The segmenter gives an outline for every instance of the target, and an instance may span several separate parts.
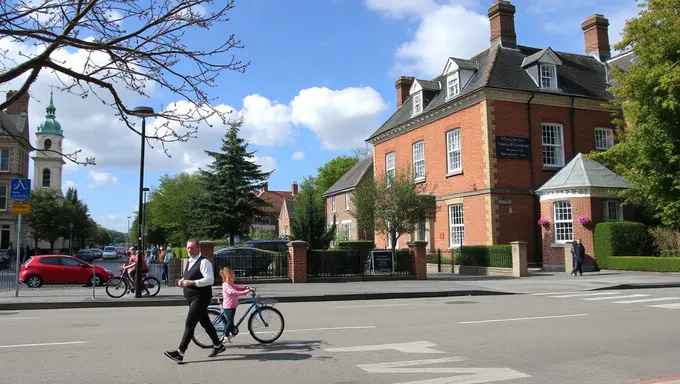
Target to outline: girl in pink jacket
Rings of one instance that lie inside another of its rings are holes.
[[[223,304],[223,311],[227,320],[226,329],[227,341],[232,342],[231,330],[233,329],[234,323],[235,312],[238,305],[238,297],[249,294],[252,290],[251,288],[234,284],[235,276],[234,272],[229,268],[222,268],[220,271],[220,275],[223,280],[222,288]]]

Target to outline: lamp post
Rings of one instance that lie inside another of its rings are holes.
[[[152,107],[145,106],[141,106],[134,108],[133,115],[142,118],[141,141],[140,177],[139,191],[138,218],[138,240],[141,246],[143,232],[141,213],[143,201],[144,168],[145,150],[145,133],[146,125],[145,121],[146,117],[152,117],[155,113]],[[141,298],[142,270],[142,257],[144,256],[143,249],[138,248],[135,270],[135,298]],[[139,252],[142,251],[141,258]]]
[[[130,221],[131,217],[129,215],[127,218],[128,222],[127,223],[127,246],[129,249],[130,245]]]
[[[73,256],[72,237],[73,239],[72,232],[74,224],[73,223],[69,223],[69,229],[70,233],[69,240],[69,255],[72,256]]]
[[[146,245],[146,238],[148,237],[147,216],[147,193],[150,189],[147,187],[143,187],[142,190],[144,195],[143,200],[143,208],[141,218],[143,218],[143,235],[142,248],[140,248],[144,250],[144,255],[146,255],[145,251],[147,246]]]

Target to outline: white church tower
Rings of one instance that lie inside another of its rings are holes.
[[[54,189],[59,197],[63,197],[62,186],[62,175],[65,162],[61,155],[53,152],[39,151],[42,149],[49,149],[63,153],[63,133],[60,123],[56,121],[55,113],[56,109],[53,102],[52,92],[51,91],[49,103],[46,109],[46,113],[45,120],[38,127],[36,133],[36,148],[37,150],[32,158],[34,163],[33,186],[34,191],[44,188],[50,188]]]

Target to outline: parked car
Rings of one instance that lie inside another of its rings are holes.
[[[242,245],[245,247],[251,247],[259,249],[264,250],[275,252],[288,252],[288,246],[289,240],[249,240]]]
[[[89,248],[87,249],[83,249],[77,252],[76,257],[81,260],[87,262],[91,262],[98,259],[103,257],[103,251],[101,255],[93,249]]]
[[[105,246],[103,252],[103,259],[117,259],[118,255],[115,247],[113,246]]]
[[[235,246],[218,250],[214,253],[215,263],[217,269],[225,267],[231,268],[234,272],[236,276],[253,276],[259,273],[266,272],[271,264],[274,258],[279,253],[246,246]]]
[[[0,269],[9,269],[10,263],[10,259],[9,250],[7,249],[0,249]]]
[[[98,285],[106,284],[113,276],[112,271],[99,266],[94,266],[94,277],[93,274],[93,265],[82,261],[70,256],[57,254],[55,255],[45,255],[33,256],[21,265],[19,281],[26,284],[29,288],[38,288],[45,284],[51,285],[70,284],[85,284],[90,285],[94,283]]]

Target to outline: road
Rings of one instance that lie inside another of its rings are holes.
[[[94,381],[148,383],[166,382],[207,384],[234,381],[242,383],[399,383],[440,384],[511,383],[635,383],[653,379],[680,375],[675,334],[679,333],[680,289],[648,289],[597,292],[427,299],[277,304],[286,319],[286,333],[272,345],[257,345],[242,325],[241,332],[223,355],[210,359],[207,351],[191,345],[181,366],[163,356],[163,351],[177,347],[183,327],[186,309],[179,307],[101,309],[0,312],[0,371],[5,382],[56,383],[90,383]]]

